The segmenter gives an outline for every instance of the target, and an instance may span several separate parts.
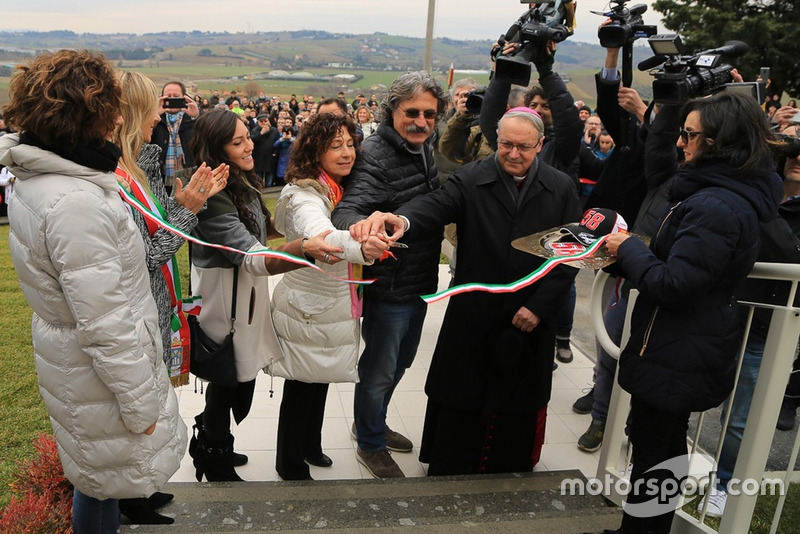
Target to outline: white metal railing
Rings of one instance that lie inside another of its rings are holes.
[[[747,302],[742,305],[769,308],[773,310],[759,374],[733,475],[738,480],[763,480],[767,462],[786,385],[800,336],[800,309],[793,305],[800,280],[800,265],[792,264],[757,263],[750,274],[750,278],[781,280],[792,283],[786,302],[776,306]],[[596,475],[599,480],[616,480],[627,476],[627,463],[630,457],[621,449],[626,439],[624,431],[629,410],[630,395],[619,387],[615,376],[601,452]],[[673,533],[686,534],[699,532],[729,534],[748,532],[758,495],[749,495],[742,492],[737,495],[729,494],[718,532],[678,508],[672,528]],[[603,291],[609,276],[600,270],[594,280],[591,299],[591,312],[598,341],[611,357],[618,358],[621,350],[609,337],[603,323],[604,306]],[[622,339],[623,347],[630,336],[630,320],[638,292],[632,290],[629,297]],[[800,445],[800,432],[798,432],[784,477],[784,486],[788,489]],[[623,496],[615,491],[620,486],[614,482],[607,488],[609,499],[622,506]],[[772,533],[776,532],[785,499],[785,492],[779,499],[772,526]],[[722,427],[716,457],[717,461],[728,422],[727,417]],[[702,414],[691,446],[696,449],[702,425]],[[624,458],[620,469],[620,457]],[[737,367],[737,382],[740,373]],[[742,345],[739,361],[741,365]]]

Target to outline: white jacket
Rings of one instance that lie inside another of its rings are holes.
[[[179,415],[176,395],[171,387],[163,361],[155,303],[151,295],[141,236],[118,193],[116,175],[91,169],[34,146],[19,144],[17,134],[0,137],[0,163],[9,167],[17,179],[15,194],[9,209],[11,256],[23,291],[33,310],[32,327],[33,349],[40,390],[48,410],[66,478],[83,493],[99,499],[112,498],[145,497],[160,489],[178,468],[187,444],[187,429]],[[154,433],[148,437],[142,432],[157,421]]]
[[[268,370],[271,374],[305,382],[333,383],[358,381],[357,360],[359,352],[360,330],[359,320],[352,313],[351,306],[350,285],[308,267],[286,273],[274,290],[272,301],[273,324],[285,358],[271,364]],[[365,260],[359,244],[351,238],[348,231],[336,230],[330,221],[331,203],[323,193],[324,189],[318,180],[304,179],[285,186],[278,202],[275,217],[275,227],[289,241],[303,237],[312,237],[327,230],[335,230],[325,238],[328,244],[344,249],[340,256],[345,260],[334,265],[318,264],[322,269],[338,277],[348,277],[348,263],[372,263]]]

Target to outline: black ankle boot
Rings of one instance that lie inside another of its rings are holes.
[[[232,450],[233,440],[233,436],[229,435],[227,438],[219,442],[214,442],[204,439],[198,439],[192,456],[198,482],[202,481],[203,474],[209,482],[226,481],[232,481],[236,482],[243,481],[234,470]]]
[[[174,518],[162,515],[155,511],[149,502],[147,498],[136,498],[132,499],[119,499],[119,511],[128,518],[131,524],[143,525],[148,524],[174,524]]]
[[[195,423],[193,426],[193,434],[189,444],[189,453],[192,458],[194,458],[194,451],[197,447],[197,443],[198,439],[205,439],[205,434],[203,420],[203,414],[195,415]],[[234,452],[232,454],[234,467],[238,467],[247,464],[249,459],[246,455]]]

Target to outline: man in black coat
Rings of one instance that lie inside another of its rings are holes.
[[[519,291],[508,293],[468,292],[451,297],[432,360],[425,388],[428,399],[420,459],[429,463],[428,475],[443,475],[530,471],[537,460],[545,425],[540,423],[550,397],[556,317],[578,269],[559,265],[543,279]],[[456,285],[475,283],[506,284],[524,277],[540,266],[545,260],[511,247],[511,240],[579,220],[581,213],[577,190],[570,177],[538,159],[545,126],[534,111],[517,109],[509,111],[499,124],[496,155],[460,168],[439,190],[416,198],[391,214],[375,214],[374,220],[387,220],[392,227],[408,227],[402,241],[409,242],[416,236],[440,232],[443,224],[455,222],[458,230]],[[373,231],[374,226],[364,225],[355,234]]]
[[[411,441],[386,426],[386,412],[394,389],[415,357],[427,308],[419,296],[436,290],[438,279],[438,268],[443,230],[441,226],[432,231],[406,240],[407,249],[393,248],[395,257],[364,267],[364,277],[377,279],[364,292],[362,335],[366,345],[359,361],[359,383],[355,386],[354,425],[358,443],[357,458],[376,477],[403,477],[403,473],[387,451],[410,452],[413,448]],[[381,103],[384,118],[377,131],[362,143],[362,153],[344,184],[345,194],[332,215],[332,221],[338,228],[347,229],[375,211],[392,211],[411,199],[440,187],[430,142],[436,120],[443,113],[446,101],[444,91],[427,72],[410,72],[400,76],[392,85],[385,101]]]
[[[274,144],[280,136],[280,134],[277,129],[270,124],[269,116],[265,113],[261,113],[256,117],[257,121],[257,126],[251,130],[251,139],[254,145],[253,151],[254,163],[254,169],[257,175],[261,178],[263,187],[267,187],[273,184],[275,169]]]

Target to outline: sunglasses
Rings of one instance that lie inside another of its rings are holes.
[[[421,113],[426,120],[435,119],[438,114],[438,110],[430,109],[422,111],[416,108],[409,108],[405,109],[398,106],[404,113],[406,117],[410,119],[414,119],[418,118]]]
[[[703,132],[695,131],[689,131],[685,129],[681,128],[679,131],[679,135],[681,139],[684,143],[688,143],[690,139],[694,139],[698,136],[703,134]]]

